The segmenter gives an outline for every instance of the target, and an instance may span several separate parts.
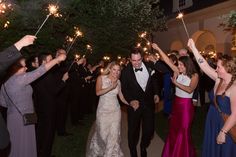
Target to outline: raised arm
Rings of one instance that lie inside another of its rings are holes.
[[[25,36],[15,43],[14,45],[17,49],[19,51],[24,47],[28,46],[34,43],[34,41],[36,38],[36,36],[31,35],[27,35]]]
[[[152,46],[154,49],[158,51],[160,55],[163,59],[164,61],[174,72],[179,73],[178,67],[175,65],[174,64],[168,56],[161,50],[157,44],[153,43]]]
[[[44,65],[41,66],[35,70],[24,74],[23,77],[19,77],[18,79],[19,79],[18,81],[22,84],[29,84],[37,79],[49,70],[55,65],[66,59],[66,55],[64,54],[60,54],[59,56],[49,62]]]
[[[199,52],[196,47],[194,41],[191,39],[189,39],[188,44],[189,48],[191,49],[198,64],[204,73],[210,77],[211,79],[216,80],[218,76],[215,70],[215,69],[212,68],[207,62],[204,58]]]
[[[0,73],[1,73],[17,60],[21,55],[22,54],[18,51],[20,51],[22,47],[29,46],[27,45],[33,44],[34,41],[36,37],[35,36],[27,35],[25,36],[21,39],[18,41],[13,45],[1,52],[0,53]]]

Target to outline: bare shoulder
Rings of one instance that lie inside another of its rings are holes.
[[[234,82],[230,88],[229,87],[230,92],[229,90],[230,94],[230,97],[232,97],[236,98],[236,81],[234,81]]]
[[[236,82],[235,80],[231,87],[231,94],[233,91],[235,95],[236,95],[235,91],[236,93]]]

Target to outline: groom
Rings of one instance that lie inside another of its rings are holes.
[[[126,100],[129,104],[128,109],[128,143],[130,151],[131,157],[137,157],[137,152],[136,147],[139,140],[140,124],[142,128],[142,132],[140,148],[141,152],[141,157],[146,157],[147,155],[146,149],[149,145],[153,136],[154,130],[154,111],[155,103],[158,103],[159,99],[158,94],[159,90],[158,89],[157,83],[151,75],[151,69],[142,62],[143,57],[142,57],[140,49],[135,48],[131,51],[130,58],[130,62],[125,69],[122,70],[121,79],[121,86],[122,92]]]

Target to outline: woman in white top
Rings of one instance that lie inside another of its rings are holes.
[[[167,55],[157,46],[158,45],[153,42],[152,47],[159,52],[160,55],[168,66],[174,71],[174,76],[172,79],[173,84],[176,86],[176,90],[175,97],[173,102],[173,106],[170,117],[169,131],[162,154],[162,157],[195,157],[196,155],[192,142],[191,137],[191,126],[194,115],[194,108],[192,102],[192,96],[195,89],[198,83],[198,75],[191,58],[187,56],[183,56],[178,59],[178,66],[174,65]]]

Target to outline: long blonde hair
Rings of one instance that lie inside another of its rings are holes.
[[[108,75],[109,74],[112,67],[116,65],[120,66],[118,62],[114,61],[113,61],[107,65],[105,69],[101,74],[104,75]]]

